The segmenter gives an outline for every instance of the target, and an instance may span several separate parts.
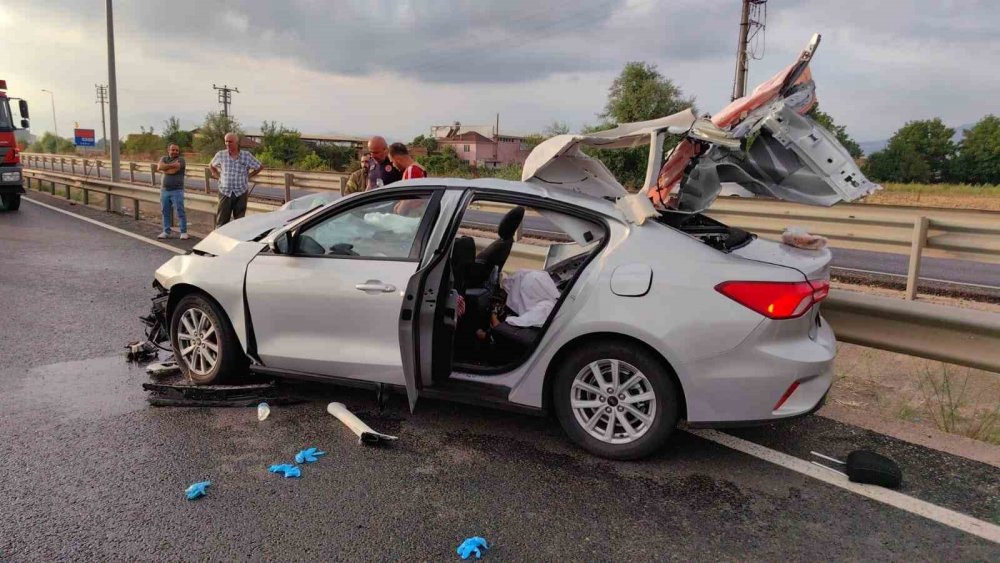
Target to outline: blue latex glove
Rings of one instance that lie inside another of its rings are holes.
[[[325,456],[327,452],[323,452],[314,447],[310,447],[299,452],[295,457],[295,461],[299,464],[316,462],[320,456]]]
[[[481,550],[479,549],[485,550],[489,548],[487,541],[481,537],[471,537],[463,541],[458,547],[457,552],[463,560],[467,559],[474,553],[477,559],[481,558]]]
[[[290,464],[276,464],[278,465],[273,465],[269,468],[269,472],[276,473],[282,473],[285,478],[296,478],[301,477],[301,470],[297,466]]]
[[[211,481],[196,482],[190,486],[185,490],[186,496],[188,500],[194,500],[206,495],[206,488],[211,485]]]

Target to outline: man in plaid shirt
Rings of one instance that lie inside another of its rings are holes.
[[[232,219],[239,219],[245,215],[247,203],[249,180],[261,172],[263,165],[252,155],[247,151],[239,149],[239,140],[237,135],[233,133],[226,133],[225,138],[226,149],[216,153],[210,164],[212,176],[219,180],[219,200],[216,219],[216,227],[222,226]]]

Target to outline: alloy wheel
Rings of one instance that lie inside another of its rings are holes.
[[[590,363],[577,374],[573,381],[570,396],[570,405],[576,420],[589,435],[607,444],[627,444],[639,439],[649,431],[655,418],[657,405],[652,383],[639,369],[624,361],[612,359],[602,359]]]
[[[177,339],[180,356],[191,371],[200,376],[206,376],[214,369],[219,360],[220,346],[218,329],[208,314],[198,308],[190,308],[183,312],[177,330]]]

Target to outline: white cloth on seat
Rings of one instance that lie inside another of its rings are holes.
[[[560,292],[547,272],[543,270],[520,270],[503,279],[502,284],[507,294],[506,305],[517,315],[508,317],[504,320],[512,326],[523,327],[540,327],[544,324],[560,296]]]

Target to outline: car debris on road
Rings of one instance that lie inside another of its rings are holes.
[[[812,451],[811,454],[826,460],[846,466],[846,473],[814,461],[812,463],[845,476],[853,482],[876,485],[892,489],[898,488],[902,481],[902,471],[893,460],[887,457],[868,450],[857,450],[849,454],[846,462]]]
[[[342,403],[332,402],[327,406],[327,411],[338,419],[359,436],[359,443],[372,444],[376,444],[386,441],[393,441],[398,439],[398,437],[380,433],[373,430],[365,423],[348,410]]]
[[[263,421],[268,418],[270,412],[270,408],[267,402],[261,402],[258,406],[257,413],[258,421]]]

